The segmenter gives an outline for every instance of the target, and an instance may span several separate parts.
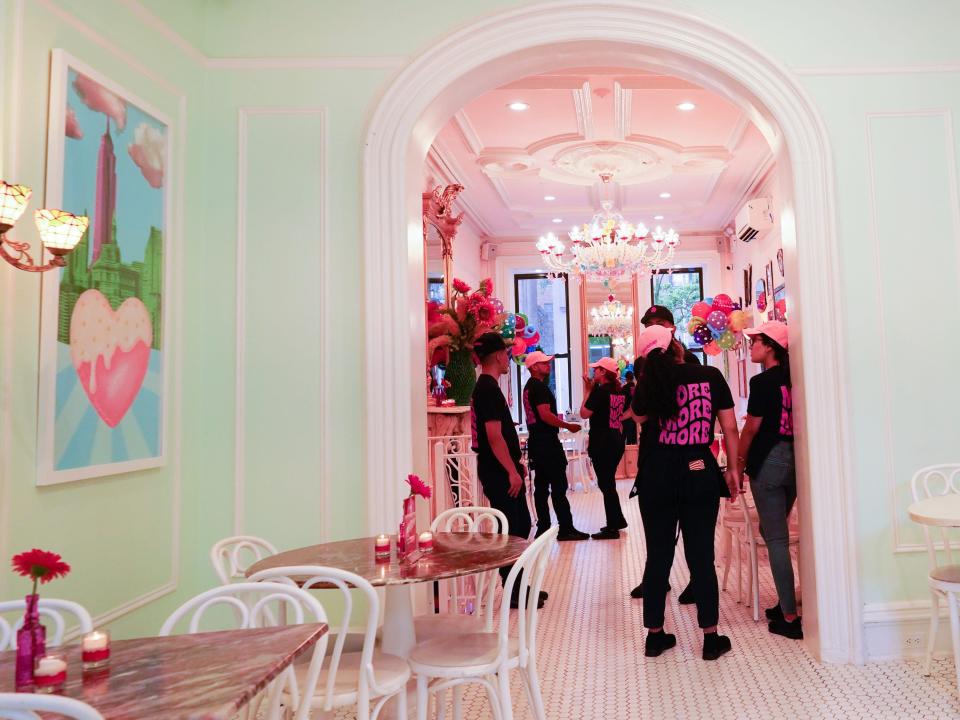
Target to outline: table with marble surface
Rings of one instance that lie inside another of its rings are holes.
[[[248,577],[264,570],[288,566],[317,565],[337,568],[355,573],[376,586],[384,586],[386,590],[382,646],[384,652],[406,658],[416,642],[410,584],[451,578],[488,571],[513,564],[530,544],[526,539],[493,533],[440,533],[433,533],[434,551],[422,554],[415,562],[399,561],[396,552],[396,536],[391,536],[391,555],[389,559],[377,560],[374,550],[375,538],[371,537],[315,545],[283,552],[260,560],[247,570]]]
[[[78,643],[48,650],[67,653],[68,675],[62,694],[93,706],[108,720],[180,720],[226,720],[233,717],[299,656],[314,646],[327,631],[327,624],[305,624],[289,626],[201,633],[112,641],[109,666],[93,671],[83,672]],[[0,652],[0,692],[14,692],[15,651]]]

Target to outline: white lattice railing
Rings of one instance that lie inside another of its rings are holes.
[[[431,523],[441,512],[454,507],[477,506],[490,506],[480,486],[477,471],[477,458],[471,447],[471,437],[467,435],[428,437],[428,454],[430,466],[431,500]],[[474,577],[468,576],[440,582],[440,609],[447,612],[472,613],[476,604],[476,582]]]

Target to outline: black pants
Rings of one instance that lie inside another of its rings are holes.
[[[528,450],[533,472],[534,502],[537,518],[537,532],[548,530],[551,524],[548,497],[552,496],[553,506],[561,532],[570,531],[574,528],[570,505],[566,496],[568,484],[566,475],[567,461],[563,447],[557,439],[528,444]]]
[[[606,526],[614,528],[626,525],[616,488],[616,471],[624,452],[624,445],[621,438],[620,442],[613,441],[609,442],[592,444],[588,451],[598,482],[598,486],[603,495],[606,518]]]
[[[522,486],[517,497],[510,497],[508,476],[499,463],[496,468],[490,468],[478,467],[479,480],[484,493],[492,507],[504,513],[508,522],[508,531],[510,535],[528,539],[530,534],[532,523],[526,499],[525,487]],[[501,577],[504,583],[512,567],[512,565],[500,568]]]
[[[699,627],[704,628],[716,626],[719,615],[719,595],[714,559],[714,539],[723,479],[710,448],[657,448],[647,454],[640,472],[638,497],[646,541],[647,556],[643,579],[643,615],[645,628],[663,627],[665,600],[677,538],[677,524],[683,537],[685,557],[690,571],[692,591],[697,605]],[[704,470],[691,469],[691,463],[703,462]]]

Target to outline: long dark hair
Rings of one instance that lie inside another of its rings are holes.
[[[677,373],[678,362],[675,353],[671,347],[666,350],[656,349],[649,352],[645,358],[638,386],[643,388],[644,395],[648,400],[648,415],[658,421],[673,418],[678,414],[677,389],[678,382]]]
[[[768,336],[761,333],[760,337],[765,344],[773,350],[775,359],[780,366],[785,370],[787,387],[792,389],[792,382],[790,374],[790,367],[788,350],[773,340]]]

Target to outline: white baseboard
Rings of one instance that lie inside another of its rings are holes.
[[[922,658],[925,652],[928,638],[931,604],[929,600],[886,603],[865,604],[863,614],[865,651],[865,658],[869,662]],[[950,624],[945,599],[940,602],[940,620],[935,648],[935,656],[951,656]]]

